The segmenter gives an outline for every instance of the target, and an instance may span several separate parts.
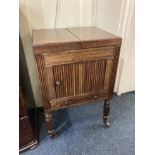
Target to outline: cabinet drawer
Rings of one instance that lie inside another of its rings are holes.
[[[54,99],[50,101],[52,111],[54,111],[58,109],[65,108],[65,107],[77,105],[82,104],[87,102],[88,103],[92,103],[90,102],[103,98],[101,99],[106,98],[107,94],[102,91],[97,91],[99,92],[86,93],[81,95],[68,97],[63,98],[59,99]]]
[[[59,53],[43,53],[44,58],[45,66],[48,67],[55,65],[66,64],[80,62],[82,62],[96,60],[104,58],[105,59],[113,59],[114,57],[114,47],[112,46],[108,47],[94,48],[88,49],[74,50],[61,52]]]

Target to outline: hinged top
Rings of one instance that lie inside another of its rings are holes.
[[[72,42],[76,42],[80,40],[76,37],[66,29],[40,29],[38,30],[33,30],[33,35],[32,33],[33,39],[33,45],[36,46],[51,44],[63,43]]]
[[[77,37],[78,37],[79,40],[84,41],[92,41],[110,39],[115,39],[119,38],[119,37],[113,34],[108,32],[95,27],[77,27],[75,28],[67,28],[67,30],[68,30],[72,33]]]
[[[71,50],[85,48],[99,47],[106,46],[118,45],[121,44],[121,38],[115,35],[95,27],[77,27],[75,28],[53,29],[47,29],[33,30],[32,36],[33,44],[33,48],[35,52],[41,51],[58,51]]]

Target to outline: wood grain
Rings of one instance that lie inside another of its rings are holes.
[[[67,28],[67,30],[74,34],[78,38],[82,41],[98,40],[109,39],[119,38],[119,37],[111,33],[104,30],[98,29],[100,28],[92,27],[75,27],[73,28]]]
[[[42,55],[40,54],[39,54],[35,55],[38,71],[38,74],[40,83],[40,87],[42,95],[44,109],[47,110],[50,108],[50,105],[48,101],[48,95],[49,97],[48,93],[49,94],[48,92],[47,79],[46,73],[44,65],[44,59]]]
[[[43,105],[45,112],[45,118],[49,134],[54,133],[53,129],[53,125],[51,121],[51,112],[60,109],[80,105],[100,99],[105,99],[106,101],[104,106],[105,108],[103,115],[104,119],[104,123],[107,123],[107,119],[109,114],[110,107],[107,106],[112,97],[113,91],[116,75],[120,49],[122,40],[120,37],[94,27],[82,27],[78,28],[75,28],[43,30],[33,30],[33,48],[35,56],[42,95],[43,101]]]
[[[51,111],[56,111],[56,110],[70,107],[77,106],[84,104],[89,104],[93,102],[95,103],[94,101],[101,99],[105,99],[107,95],[107,93],[105,93],[105,92],[101,90],[102,91],[96,91],[83,94],[75,96],[66,97],[57,99],[54,99],[48,102],[52,103],[51,104]]]
[[[66,43],[75,42],[79,41],[79,39],[70,33],[65,29],[41,29],[37,30],[33,30],[32,33],[33,39],[32,37],[33,45],[34,46],[40,46],[54,44],[61,44]]]
[[[85,93],[90,92],[97,91],[101,90],[108,91],[109,85],[109,78],[112,74],[112,70],[113,60],[109,60],[101,59],[100,60],[84,62],[82,63],[74,63],[61,65],[57,65],[52,67],[48,67],[47,70],[51,70],[49,75],[51,74],[51,73],[53,69],[54,80],[52,76],[50,79],[50,75],[47,82],[51,85],[48,85],[50,91],[57,95],[53,98],[60,98],[70,96],[74,96]],[[51,81],[54,81],[55,89],[52,86]],[[52,95],[48,98],[52,99]],[[59,81],[59,82],[58,86],[56,83]]]
[[[22,151],[32,147],[37,146],[37,139],[35,138],[35,134],[34,134],[32,126],[30,122],[30,119],[28,115],[26,105],[26,101],[24,93],[22,88],[20,85],[19,94],[19,151]]]
[[[108,32],[95,27],[77,27],[75,28],[68,28],[67,30],[71,32],[73,34],[80,40],[81,40],[82,48],[86,48],[97,47],[106,46],[117,45],[121,44],[121,38],[113,34]]]
[[[121,39],[121,38],[117,36],[105,31],[95,27],[79,27],[81,28],[77,28],[57,29],[47,29],[33,30],[32,35],[33,49],[35,53],[39,53],[48,52],[57,53],[63,51],[72,50],[76,50],[84,48],[100,47],[120,45],[122,40]]]
[[[59,64],[67,64],[75,62],[82,62],[86,61],[97,60],[102,58],[107,59],[113,59],[114,57],[114,47],[109,46],[111,47],[95,48],[89,49],[75,50],[65,51],[58,54],[51,53],[47,53],[47,52],[43,54],[45,62],[45,65],[48,67]]]

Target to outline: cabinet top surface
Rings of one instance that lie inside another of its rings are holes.
[[[37,46],[46,45],[66,43],[73,42],[85,42],[89,41],[93,42],[103,40],[115,40],[113,39],[121,40],[121,38],[115,35],[105,31],[97,28],[95,27],[77,27],[73,28],[55,29],[45,29],[33,30],[32,34],[33,46]]]
[[[68,32],[69,31],[75,35],[80,41],[94,41],[99,40],[112,39],[119,38],[119,37],[113,34],[98,28],[94,27],[79,27],[75,28],[68,28]]]
[[[50,44],[59,43],[72,42],[76,42],[80,40],[76,37],[66,29],[40,29],[38,30],[33,30],[32,34],[33,40],[33,45],[39,45]]]

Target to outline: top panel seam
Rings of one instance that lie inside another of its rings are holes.
[[[81,41],[79,37],[77,36],[71,31],[67,28],[66,29],[66,30],[76,37],[79,41]]]

